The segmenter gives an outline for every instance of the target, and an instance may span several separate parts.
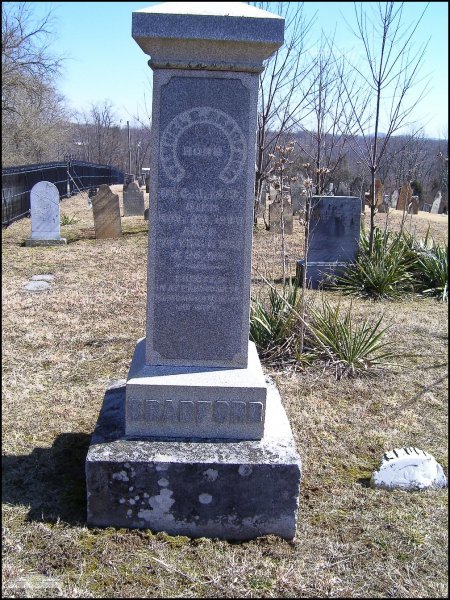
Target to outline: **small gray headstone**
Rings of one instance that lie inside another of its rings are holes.
[[[289,235],[293,233],[293,213],[292,204],[285,199],[283,202],[283,213],[282,210],[281,202],[274,202],[269,205],[269,227],[271,232],[281,234],[283,230],[282,227],[282,216],[283,214],[284,228],[284,233]]]
[[[436,461],[434,457],[426,452],[414,447],[406,447],[399,449],[395,449],[384,454],[380,468],[372,474],[371,482],[371,486],[375,488],[381,488],[391,490],[397,489],[409,491],[430,488],[444,488],[447,484],[447,480],[441,466]]]
[[[432,204],[430,212],[433,214],[439,214],[441,202],[442,195],[440,191],[438,191],[436,195]]]
[[[66,240],[60,236],[60,198],[58,189],[52,182],[42,181],[34,185],[30,193],[31,231],[31,237],[24,243],[28,246],[41,245],[54,245],[65,244]]]
[[[135,216],[143,216],[144,212],[144,192],[140,190],[139,185],[135,182],[131,182],[123,192],[123,213],[124,217]]]

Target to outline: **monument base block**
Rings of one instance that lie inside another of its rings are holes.
[[[163,366],[145,365],[145,337],[137,342],[126,385],[125,432],[127,437],[190,438],[237,439],[254,440],[261,439],[264,434],[265,410],[267,389],[262,368],[254,343],[249,341],[248,358],[248,366],[244,368],[222,368]]]
[[[87,519],[90,526],[128,528],[145,528],[170,534],[236,540],[246,540],[271,534],[292,540],[295,535],[301,473],[301,462],[296,450],[289,423],[274,382],[267,380],[266,424],[263,439],[255,441],[191,441],[129,440],[124,436],[125,420],[125,385],[109,389],[106,394],[86,459],[87,501]]]
[[[30,238],[25,241],[25,246],[31,247],[40,246],[51,246],[66,245],[67,243],[66,238],[52,239],[34,239]]]

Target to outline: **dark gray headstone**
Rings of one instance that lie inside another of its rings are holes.
[[[336,196],[332,197],[323,197],[313,196],[311,203],[311,213],[309,247],[307,266],[307,279],[314,289],[324,277],[327,272],[338,273],[340,269],[336,269],[336,262],[341,266],[355,259],[359,245],[361,214],[361,198]]]

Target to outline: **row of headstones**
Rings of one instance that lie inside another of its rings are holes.
[[[24,243],[28,246],[47,245],[57,245],[66,244],[67,240],[61,237],[60,226],[60,198],[58,188],[51,182],[43,181],[33,186],[30,193],[31,237]],[[95,236],[99,239],[120,237],[122,233],[119,196],[113,193],[108,185],[100,185],[97,193],[90,198],[93,210]],[[123,198],[123,205],[124,217],[133,216],[143,216],[148,219],[148,209],[144,210],[144,194],[135,181],[124,187]]]

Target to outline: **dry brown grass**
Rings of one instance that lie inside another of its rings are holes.
[[[269,372],[277,381],[304,466],[296,541],[290,543],[271,536],[240,544],[208,539],[193,540],[142,531],[86,528],[85,517],[84,459],[108,381],[126,377],[136,340],[145,334],[147,226],[142,218],[122,219],[124,235],[120,240],[94,240],[92,215],[83,196],[62,201],[61,213],[76,217],[77,223],[61,228],[70,242],[65,248],[25,248],[20,243],[30,235],[30,220],[19,221],[3,232],[3,576],[5,597],[447,597],[447,494],[445,490],[417,493],[373,491],[366,482],[387,448],[413,444],[433,454],[447,471],[447,383],[442,379],[447,369],[447,306],[432,300],[408,299],[401,302],[377,303],[352,301],[356,317],[384,313],[386,322],[392,322],[391,336],[403,358],[401,367],[372,379],[335,380],[330,373],[308,368],[304,373]],[[281,277],[280,238],[260,228],[254,237],[254,264],[273,280]],[[436,241],[447,241],[447,217],[412,216],[416,231],[424,235],[429,222]],[[54,273],[52,292],[29,294],[22,289],[33,274]],[[301,230],[296,222],[293,236],[287,238],[292,275],[301,252]],[[390,215],[390,227],[399,227],[399,215]],[[348,301],[329,291],[327,299]]]

